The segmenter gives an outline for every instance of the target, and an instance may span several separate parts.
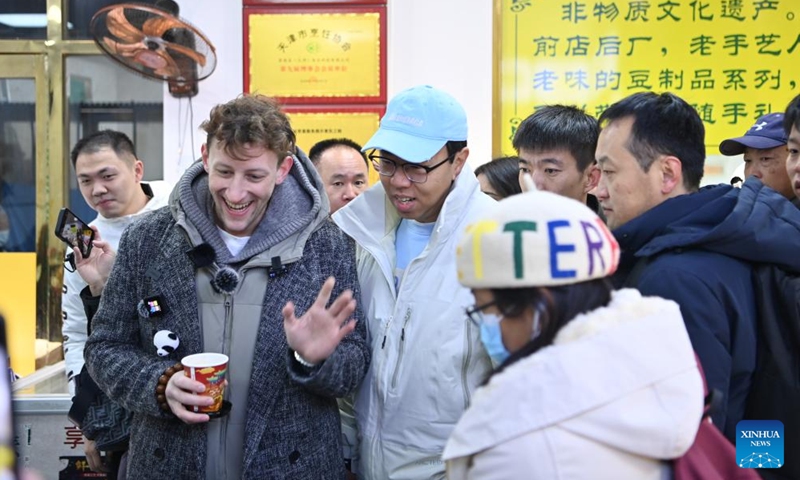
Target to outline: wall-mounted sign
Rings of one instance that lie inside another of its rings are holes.
[[[347,138],[363,145],[377,131],[382,113],[382,109],[358,109],[338,110],[334,108],[328,109],[294,109],[287,107],[286,111],[297,137],[297,145],[304,151],[308,153],[312,146],[322,140],[334,138]],[[378,180],[378,173],[369,165],[369,180],[371,185]]]
[[[499,110],[500,128],[495,131],[495,153],[514,153],[511,141],[517,125],[540,105],[560,103],[576,104],[595,117],[611,104],[631,94],[644,91],[671,92],[683,98],[696,108],[704,122],[709,153],[714,153],[723,139],[742,135],[760,115],[774,111],[782,111],[791,99],[800,92],[800,4],[793,1],[674,0],[670,1],[615,0],[603,1],[572,1],[499,0],[499,39],[501,43],[498,68],[500,81]]]
[[[244,28],[245,42],[245,91],[256,92],[279,98],[288,103],[384,103],[386,95],[385,62],[385,7],[317,8],[298,9],[273,7],[245,8]]]

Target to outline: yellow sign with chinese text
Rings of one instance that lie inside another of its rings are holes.
[[[613,0],[609,1],[501,0],[500,58],[500,127],[495,149],[505,154],[515,153],[511,143],[517,125],[539,106],[559,103],[577,105],[596,118],[611,104],[631,94],[643,91],[672,92],[694,106],[705,123],[708,154],[716,153],[721,140],[743,135],[759,116],[773,111],[780,112],[800,90],[800,2],[785,0],[746,1],[736,0]]]
[[[288,113],[292,128],[295,132],[297,137],[297,144],[304,152],[308,153],[312,146],[322,140],[334,138],[348,138],[363,146],[378,129],[380,118],[378,113],[352,113],[348,112],[326,113],[314,112],[312,113]],[[369,168],[369,182],[371,186],[378,179],[378,174],[373,168]]]
[[[282,13],[249,15],[249,92],[258,92],[277,97],[378,97],[381,92],[381,79],[380,14],[376,12],[362,13],[312,13],[298,14]]]
[[[36,360],[36,254],[32,253],[0,253],[0,272],[7,273],[0,277],[0,312],[4,316],[6,324],[8,345],[12,368],[17,374],[24,376],[34,372]]]

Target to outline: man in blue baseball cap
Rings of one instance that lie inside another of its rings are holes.
[[[796,201],[794,191],[786,169],[787,145],[788,140],[783,125],[784,113],[771,113],[760,117],[741,137],[724,140],[719,146],[719,150],[723,155],[732,156],[743,154],[745,179],[751,176],[759,178],[763,184],[773,189],[790,200]]]
[[[475,302],[470,290],[459,284],[455,263],[457,242],[467,224],[495,201],[481,192],[479,183],[467,164],[467,121],[464,109],[451,95],[430,86],[417,86],[398,93],[389,103],[379,129],[364,147],[382,180],[334,214],[332,218],[358,245],[358,270],[373,356],[367,376],[352,403],[342,405],[346,446],[351,447],[352,471],[367,479],[406,478],[444,478],[445,467],[441,457],[448,436],[470,401],[470,396],[491,370],[491,362],[481,343],[479,329],[466,320],[465,309]]]

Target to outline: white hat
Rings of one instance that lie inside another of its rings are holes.
[[[463,285],[472,288],[510,288],[566,285],[608,276],[616,270],[619,262],[619,245],[601,219],[585,205],[573,199],[548,192],[534,190],[503,199],[468,226],[457,248],[458,279]]]

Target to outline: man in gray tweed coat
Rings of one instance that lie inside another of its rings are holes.
[[[90,374],[109,397],[133,412],[127,477],[133,479],[312,479],[344,478],[337,399],[354,391],[364,377],[369,361],[362,311],[355,300],[359,295],[353,243],[327,220],[329,206],[320,180],[309,160],[295,146],[295,137],[287,119],[273,100],[257,95],[243,96],[214,108],[202,127],[208,134],[201,161],[189,167],[172,194],[170,205],[136,221],[125,232],[84,352]],[[171,376],[160,399],[155,395],[161,375],[183,356],[201,352],[219,352],[230,356],[225,397],[232,409],[219,419],[191,411],[187,407],[209,405],[212,398],[201,395],[203,386],[180,373]],[[171,345],[153,345],[156,332],[175,338]]]

